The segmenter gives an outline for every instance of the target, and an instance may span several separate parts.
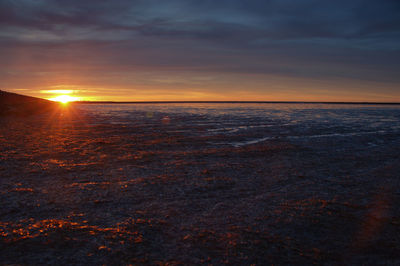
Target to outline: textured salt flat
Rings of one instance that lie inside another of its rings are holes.
[[[56,113],[37,115],[28,118],[0,117],[0,259],[3,264],[190,264],[322,264],[400,264],[400,158],[400,108],[376,106],[290,105],[80,105]]]

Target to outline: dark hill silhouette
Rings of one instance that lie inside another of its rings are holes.
[[[0,90],[0,115],[11,115],[26,116],[46,112],[53,110],[59,106],[59,104],[51,101],[34,97],[17,94],[4,91]]]

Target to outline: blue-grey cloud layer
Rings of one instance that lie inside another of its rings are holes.
[[[115,0],[111,1],[79,0],[0,0],[0,55],[3,59],[0,78],[10,71],[21,71],[21,64],[34,65],[37,71],[72,71],[76,64],[89,73],[147,71],[183,71],[225,73],[237,75],[256,74],[322,80],[346,79],[367,82],[390,83],[396,90],[400,82],[400,1],[380,0],[327,1],[309,0],[296,1],[284,0],[247,1],[243,0],[172,0],[168,1],[140,0]]]

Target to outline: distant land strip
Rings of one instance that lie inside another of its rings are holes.
[[[371,105],[400,105],[400,102],[327,102],[321,101],[323,102],[313,101],[309,102],[305,101],[75,101],[74,104],[159,104],[194,103],[223,103],[244,104],[242,103],[249,104],[340,104],[344,105],[348,104]]]

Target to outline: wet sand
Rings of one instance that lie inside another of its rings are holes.
[[[344,138],[313,138],[305,140],[286,140],[274,139],[234,146],[212,144],[227,140],[223,134],[198,137],[186,134],[184,126],[173,132],[171,122],[162,117],[151,117],[161,123],[144,124],[142,120],[128,124],[106,123],[102,117],[78,112],[72,109],[29,117],[0,117],[0,261],[4,264],[74,264],[87,265],[110,264],[160,265],[227,264],[239,265],[300,264],[400,264],[400,136],[387,134],[380,145],[369,145],[375,138],[369,135]]]

